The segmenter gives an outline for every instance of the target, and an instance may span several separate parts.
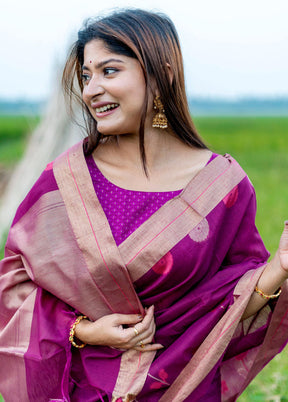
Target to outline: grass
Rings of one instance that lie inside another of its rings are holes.
[[[288,219],[288,188],[287,184],[288,174],[288,118],[234,118],[207,118],[195,119],[196,127],[209,146],[218,153],[229,153],[240,163],[249,176],[256,190],[258,207],[256,219],[257,226],[267,248],[273,255],[277,249],[284,220]],[[288,402],[288,385],[287,381],[288,365],[288,349],[286,348],[281,354],[275,357],[253,381],[237,401],[241,402]]]
[[[0,116],[0,173],[5,170],[10,171],[23,154],[28,141],[29,135],[37,125],[40,119],[38,116],[30,116],[19,115],[15,116]],[[0,245],[0,260],[3,256],[4,250],[4,245]]]
[[[288,388],[287,383],[288,363],[287,354],[288,352],[286,348],[282,354],[276,356],[253,381],[248,387],[238,400],[238,402],[288,402]]]
[[[267,248],[274,254],[278,246],[279,238],[283,225],[284,220],[288,219],[288,188],[287,184],[288,174],[288,118],[241,118],[231,117],[223,118],[212,118],[201,118],[195,119],[196,127],[208,145],[215,151],[221,154],[228,153],[232,155],[241,165],[247,173],[255,188],[257,196],[258,207],[256,220],[257,226]]]
[[[266,246],[272,254],[276,252],[284,220],[288,218],[288,188],[287,184],[288,174],[288,118],[266,118],[208,117],[202,117],[194,119],[197,128],[207,144],[217,153],[229,153],[239,162],[249,176],[255,188],[258,202],[258,208],[256,220],[257,226]],[[286,379],[288,368],[287,350],[277,356],[256,378],[238,400],[240,402],[288,402],[288,383]],[[23,152],[27,139],[27,135],[40,119],[20,116],[11,118],[5,117],[0,117],[0,165],[11,167]]]
[[[31,133],[39,121],[39,117],[31,116],[0,116],[0,165],[7,167],[13,166],[22,155],[24,151],[26,146],[29,133]]]

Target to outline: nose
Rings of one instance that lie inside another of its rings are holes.
[[[97,77],[93,75],[89,81],[85,86],[84,84],[83,94],[83,98],[86,98],[87,100],[98,96],[103,94],[105,91],[104,87],[102,86],[100,81]]]

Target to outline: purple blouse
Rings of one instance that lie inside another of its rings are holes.
[[[114,238],[117,245],[120,244],[165,203],[179,194],[182,190],[163,192],[149,192],[128,190],[119,187],[110,182],[101,172],[97,166],[92,156],[88,156],[86,160],[93,183],[95,191],[109,223]]]
[[[180,194],[182,190],[162,192],[151,192],[128,190],[117,186],[109,181],[101,172],[97,166],[91,154],[86,158],[87,164],[96,194],[108,220],[111,230],[117,246],[121,243],[162,206],[168,201]],[[212,154],[208,164],[218,155]]]

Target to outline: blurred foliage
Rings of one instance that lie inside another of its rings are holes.
[[[283,226],[283,222],[288,219],[288,118],[274,118],[256,117],[243,118],[231,117],[221,118],[217,117],[207,118],[201,117],[194,120],[200,134],[213,151],[221,154],[229,153],[239,162],[248,175],[254,186],[256,191],[258,207],[256,219],[257,226],[267,248],[273,256],[278,247],[279,239]],[[287,379],[288,367],[288,349],[286,348],[280,355],[276,356],[252,382],[238,400],[240,402],[288,402],[288,383]]]
[[[13,166],[21,157],[25,149],[29,135],[35,128],[39,121],[39,116],[0,116],[0,165],[7,167]]]
[[[271,253],[274,253],[278,247],[279,237],[283,227],[284,220],[288,219],[288,118],[270,118],[260,117],[239,118],[235,117],[219,118],[203,118],[194,119],[201,136],[212,149],[214,151],[221,154],[228,153],[232,155],[240,164],[247,173],[255,188],[257,197],[258,207],[256,222],[265,244]]]

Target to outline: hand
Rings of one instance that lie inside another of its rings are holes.
[[[147,311],[147,313],[144,318],[134,314],[113,314],[105,316],[93,322],[87,320],[83,320],[75,327],[75,336],[82,342],[93,345],[100,345],[107,346],[119,349],[134,349],[142,352],[147,351],[157,350],[163,347],[162,345],[152,343],[156,328],[154,318],[154,306],[151,306]],[[140,347],[142,343],[145,347]]]
[[[279,248],[278,252],[279,256],[280,264],[283,270],[287,271],[287,276],[288,274],[288,221],[285,221],[285,224],[283,232],[280,239]]]

